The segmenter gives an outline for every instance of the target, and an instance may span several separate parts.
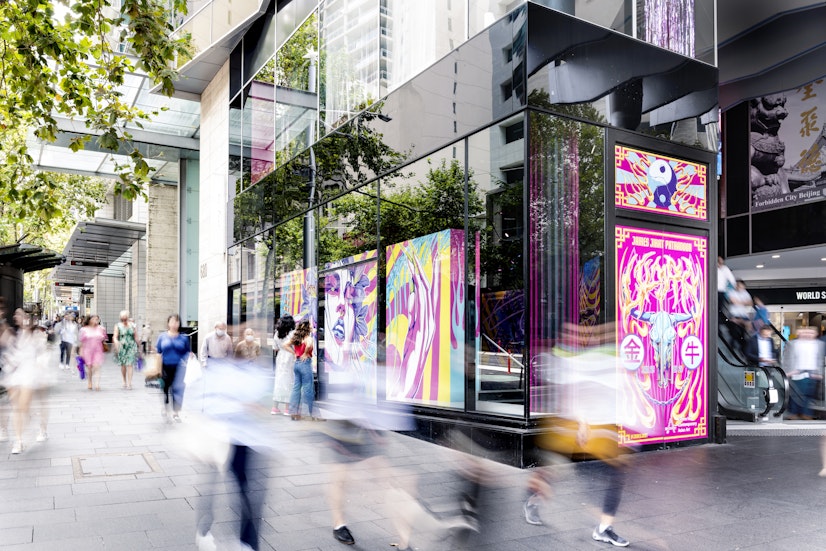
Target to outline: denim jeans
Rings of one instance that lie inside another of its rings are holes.
[[[309,416],[312,416],[313,412],[314,389],[313,384],[313,375],[311,359],[297,359],[294,365],[294,372],[295,378],[290,400],[289,411],[292,415],[300,414],[301,409],[300,407],[302,398],[307,407]]]

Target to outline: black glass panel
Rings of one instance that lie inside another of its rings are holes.
[[[729,218],[726,222],[727,229],[726,236],[727,240],[726,245],[726,252],[728,256],[733,256],[749,254],[749,216],[741,216],[734,218]]]
[[[730,216],[748,213],[751,194],[749,182],[750,163],[749,142],[749,116],[747,102],[729,110],[724,114],[723,123],[724,146],[725,178],[725,194],[723,198],[724,202],[721,211],[725,216]]]
[[[824,202],[820,202],[767,212],[752,215],[752,252],[756,253],[788,248],[818,245],[826,243],[826,225],[823,220],[824,210]]]

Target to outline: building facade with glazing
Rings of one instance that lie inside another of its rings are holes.
[[[716,311],[716,294],[709,292],[709,250],[716,250],[717,71],[715,65],[713,2],[604,2],[597,11],[586,2],[331,0],[322,2],[273,2],[248,28],[202,96],[201,262],[200,311],[205,325],[220,319],[254,329],[263,345],[271,345],[274,321],[284,313],[311,320],[318,346],[316,359],[320,394],[346,375],[365,402],[404,406],[416,413],[422,437],[438,440],[454,425],[469,431],[482,456],[495,449],[505,461],[524,466],[538,420],[557,411],[553,352],[565,323],[590,328],[609,324],[618,366],[617,409],[625,443],[660,445],[685,441],[707,441],[716,403],[716,375],[707,359],[717,347],[707,313]]]

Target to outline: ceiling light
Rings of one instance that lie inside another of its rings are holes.
[[[826,257],[822,258],[820,260],[822,261],[826,261]]]
[[[763,268],[764,266],[763,264],[760,264],[756,265],[756,268]]]
[[[780,255],[778,254],[776,254],[771,256],[773,257],[771,258],[775,259],[780,258]]]

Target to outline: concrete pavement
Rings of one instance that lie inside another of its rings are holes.
[[[51,417],[48,442],[34,443],[38,422],[37,403],[26,439],[27,448],[22,455],[10,455],[11,441],[0,444],[0,550],[193,550],[197,505],[211,493],[217,499],[214,532],[220,548],[228,548],[238,525],[232,485],[211,482],[211,469],[180,456],[168,445],[178,427],[161,422],[159,390],[143,387],[143,377],[137,374],[133,391],[120,390],[120,375],[109,359],[104,367],[103,391],[88,391],[75,372],[59,372],[61,382],[47,402]],[[822,522],[826,497],[826,479],[820,477],[819,436],[769,436],[751,434],[730,437],[728,443],[638,454],[632,458],[632,467],[614,527],[638,549],[677,550],[718,549],[824,549],[826,545]],[[482,493],[481,532],[468,539],[465,546],[439,532],[422,533],[412,544],[419,550],[469,549],[507,551],[610,548],[590,539],[606,483],[603,466],[597,463],[568,464],[552,468],[557,480],[554,498],[541,509],[544,526],[527,525],[521,508],[528,472],[486,461],[490,486]],[[262,549],[284,551],[342,551],[349,549],[333,539],[325,493],[331,465],[319,458],[320,437],[312,431],[318,425],[265,414],[264,418],[282,442],[260,473],[266,481],[256,486],[263,495]],[[389,500],[387,489],[399,484],[416,485],[422,500],[434,511],[451,511],[462,485],[456,471],[465,463],[460,453],[394,433],[389,439],[388,456],[397,469],[378,469],[356,464],[348,497],[348,524],[360,550],[393,550],[397,539],[392,520],[398,506]]]

